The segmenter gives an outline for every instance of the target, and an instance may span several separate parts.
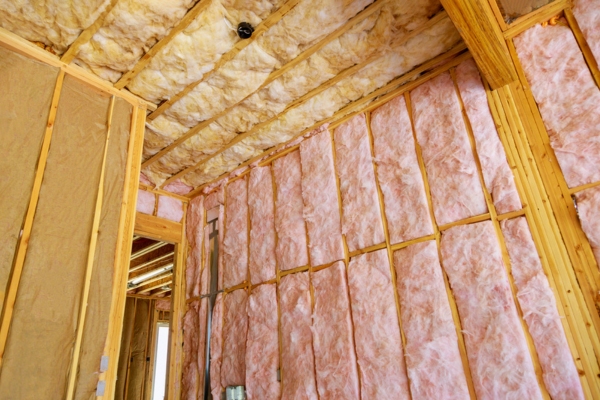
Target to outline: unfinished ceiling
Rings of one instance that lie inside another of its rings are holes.
[[[42,43],[47,49],[109,81],[159,106],[147,118],[142,173],[154,184],[182,194],[216,179],[277,145],[287,142],[330,117],[350,113],[352,103],[377,90],[421,64],[456,47],[462,39],[437,0],[198,0],[116,0],[72,1],[51,0],[38,4],[21,0],[5,0],[0,5],[0,25],[29,40]],[[256,29],[250,39],[240,39],[236,32],[237,24],[246,21]]]

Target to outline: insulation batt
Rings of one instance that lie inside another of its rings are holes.
[[[309,238],[309,248],[311,264],[315,266],[326,264],[344,258],[344,252],[342,238],[339,207],[331,141],[329,132],[325,131],[299,144],[300,148],[302,176],[302,196],[304,203],[304,210],[303,214],[306,221]]]
[[[547,129],[551,145],[569,187],[574,187],[600,180],[600,91],[594,81],[571,30],[567,27],[557,25],[544,28],[537,24],[514,39],[518,55]]]
[[[389,52],[351,76],[346,78],[303,103],[286,111],[276,120],[267,124],[259,129],[251,136],[229,149],[235,153],[235,147],[250,146],[255,149],[257,154],[262,154],[263,150],[286,142],[296,137],[298,133],[321,120],[328,118],[347,104],[381,87],[394,78],[407,72],[416,66],[449,49],[460,41],[460,36],[449,19],[443,19],[438,24]],[[224,160],[214,159],[205,164],[199,169],[186,175],[182,180],[191,185],[198,185],[219,177],[223,172],[234,169],[248,157],[231,166],[225,165]]]
[[[484,180],[487,190],[491,194],[497,212],[501,214],[521,209],[521,204],[512,173],[507,161],[505,152],[499,137],[488,105],[486,93],[474,60],[470,59],[457,66],[456,71],[456,80],[459,90],[472,130],[476,145],[477,152],[481,165]]]
[[[449,73],[444,73],[420,86],[411,92],[415,128],[417,139],[420,144],[430,186],[435,216],[438,226],[488,212],[479,180],[477,169],[467,134],[458,99]]]
[[[154,193],[138,189],[138,194],[136,206],[137,211],[144,214],[153,215],[156,201],[156,197]]]
[[[225,206],[219,206],[218,229],[218,241],[219,249],[224,249],[225,223]],[[221,290],[224,288],[224,251],[218,251],[218,289]]]
[[[181,398],[187,400],[195,400],[198,396],[198,392],[200,385],[199,381],[200,377],[198,367],[198,351],[199,345],[198,341],[199,315],[199,300],[190,303],[183,319],[183,357]]]
[[[470,398],[469,392],[458,344],[458,339],[450,307],[438,254],[437,246],[435,240],[415,244],[394,252],[394,264],[397,276],[397,286],[400,305],[402,326],[406,341],[405,353],[412,399],[439,399],[458,400]]]
[[[276,289],[275,284],[265,284],[253,289],[248,301],[248,333],[246,355],[246,391],[248,400],[259,400],[280,399],[281,385],[278,379],[279,356],[278,311]]]
[[[223,283],[226,288],[234,286],[241,283],[247,279],[248,267],[248,215],[247,192],[247,182],[245,177],[227,185],[226,192],[225,229],[223,243],[223,256],[224,278]]]
[[[225,309],[223,327],[223,350],[221,368],[221,387],[245,385],[245,370],[246,345],[248,326],[248,317],[247,310],[248,296],[246,291],[242,289],[228,293],[224,299],[224,307]]]
[[[210,350],[210,386],[213,399],[220,399],[223,388],[220,381],[221,373],[223,336],[223,302],[222,293],[217,294],[213,310],[211,325]]]
[[[600,65],[600,3],[595,0],[575,0],[574,5],[573,12],[580,28],[598,64]]]
[[[563,329],[554,296],[545,275],[525,217],[520,217],[513,219],[501,221],[502,230],[506,243],[512,266],[511,270],[517,290],[517,297],[536,349],[543,373],[543,380],[548,391],[553,399],[575,400],[584,398],[578,372],[573,360]]]
[[[586,235],[590,243],[598,265],[600,266],[600,187],[596,187],[581,191],[575,195],[577,203],[577,208],[578,214],[582,228]]]
[[[74,62],[90,70],[100,77],[114,83],[120,78],[121,74],[133,68],[136,62],[158,41],[168,34],[171,28],[176,25],[194,3],[194,0],[171,0],[167,2],[159,0],[120,0],[105,18],[103,26],[99,29],[89,41],[81,46]]]
[[[250,216],[250,225],[249,269],[252,284],[258,284],[269,280],[275,278],[276,274],[275,238],[274,217],[273,181],[270,166],[255,168],[251,170],[248,183],[248,205]]]
[[[358,256],[351,259],[348,270],[348,281],[350,293],[357,358],[360,369],[361,398],[368,399],[381,399],[385,398],[402,399],[410,399],[408,383],[404,361],[401,337],[387,250],[384,249]]]
[[[181,195],[185,195],[189,193],[193,188],[190,186],[183,183],[178,179],[164,186],[163,189],[164,190],[174,194]]]
[[[210,210],[213,208],[224,204],[224,187],[222,187],[207,195],[205,201],[205,206],[206,210]]]
[[[411,122],[407,111],[404,96],[399,96],[373,111],[371,115],[371,128],[374,144],[375,161],[377,165],[377,174],[383,196],[385,212],[391,243],[398,243],[428,235],[433,234],[433,230],[423,181],[416,154]]]
[[[335,129],[334,136],[337,172],[340,180],[340,188],[343,212],[342,225],[342,232],[346,238],[349,251],[353,251],[384,242],[383,226],[375,177],[368,132],[365,115],[361,113],[346,122]]]
[[[202,253],[205,240],[208,240],[208,236],[203,237],[204,231],[203,225],[204,219],[204,210],[203,206],[204,200],[204,196],[198,196],[190,201],[187,212],[186,225],[186,235],[188,243],[188,255],[186,265],[186,299],[199,296],[201,294],[200,289],[200,272],[202,268]]]
[[[318,392],[321,399],[336,399],[359,400],[359,386],[357,366],[353,340],[353,333],[345,270],[343,261],[339,261],[329,267],[312,274],[312,283],[314,290],[314,305],[312,330]]]
[[[28,0],[11,0],[0,2],[0,26],[28,40],[41,42],[52,47],[57,53],[63,53],[74,40],[80,35],[81,31],[91,25],[106,8],[110,4],[110,0],[98,0],[82,1],[72,0],[68,1],[62,0],[49,0],[44,2]]]
[[[282,276],[279,288],[281,320],[281,328],[282,352],[281,356],[282,380],[282,400],[307,399],[314,399],[318,398],[317,394],[315,372],[315,364],[312,344],[311,321],[311,302],[308,272],[303,272]]]
[[[207,72],[212,70],[216,62],[237,43],[239,39],[233,27],[244,21],[250,22],[255,27],[274,10],[274,6],[282,2],[257,0],[247,1],[225,0],[209,0],[210,4],[204,11],[200,13],[188,27],[174,37],[169,44],[158,53],[149,64],[128,86],[131,91],[151,101],[156,102],[167,99],[184,89],[187,85],[201,79]]]
[[[521,323],[519,319],[504,265],[498,240],[491,220],[478,223],[453,227],[445,231],[442,236],[441,246],[442,262],[450,282],[460,316],[474,388],[478,399],[538,399],[542,398]]]
[[[272,165],[276,188],[275,226],[277,235],[277,244],[276,253],[279,270],[287,270],[303,266],[308,264],[307,240],[306,227],[303,215],[300,152],[295,151],[274,161]]]
[[[181,222],[183,215],[183,204],[181,200],[177,199],[167,196],[160,195],[158,199],[157,216],[166,219],[177,222]]]

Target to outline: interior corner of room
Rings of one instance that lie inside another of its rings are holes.
[[[131,400],[416,399],[600,399],[600,0],[175,0],[167,2],[144,0],[45,1],[5,0],[0,3],[0,265],[0,399]]]

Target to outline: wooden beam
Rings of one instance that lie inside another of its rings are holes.
[[[142,290],[136,292],[136,294],[141,294],[146,293],[158,288],[172,284],[172,278],[169,278],[168,280],[160,282],[156,284],[149,286],[145,288],[142,288]]]
[[[31,195],[25,217],[20,238],[18,240],[13,263],[8,282],[2,314],[0,318],[0,368],[2,365],[3,357],[6,346],[9,330],[11,324],[15,301],[22,273],[28,247],[31,236],[34,219],[46,166],[50,146],[62,87],[65,75],[64,71],[60,71],[57,80],[51,103],[47,124],[36,169]]]
[[[232,60],[239,52],[261,36],[269,29],[283,18],[283,16],[298,4],[300,0],[289,0],[277,10],[271,14],[257,26],[253,33],[251,38],[239,41],[226,53],[222,55],[220,59],[216,62],[211,70],[203,74],[202,78],[189,84],[180,92],[172,96],[166,101],[161,104],[153,113],[148,116],[148,120],[153,120],[179,100],[185,96],[201,83],[207,80],[213,73],[219,69],[226,63]]]
[[[154,239],[171,243],[180,243],[182,236],[181,228],[182,224],[171,221],[161,218],[137,212],[135,222],[135,232],[140,235]]]
[[[493,88],[497,88],[517,80],[516,72],[510,58],[509,52],[499,25],[488,2],[484,0],[475,1],[471,0],[441,0],[442,4],[462,36],[473,56],[480,70]]]
[[[118,1],[119,0],[111,0],[104,11],[100,14],[94,23],[81,32],[79,36],[71,45],[61,58],[61,61],[68,64],[75,58],[81,46],[88,42],[104,23],[106,17],[112,10]]]
[[[137,271],[155,263],[162,261],[169,258],[173,258],[174,252],[170,252],[148,261],[134,267],[130,267],[129,269],[129,273],[131,273]]]
[[[288,141],[276,146],[241,164],[240,167],[245,166],[262,158],[266,155],[275,153],[288,143],[294,140],[300,136],[317,128],[325,123],[336,124],[353,116],[352,110],[359,109],[376,98],[378,99],[368,105],[368,109],[373,109],[394,97],[408,90],[411,90],[425,81],[434,77],[463,61],[471,57],[470,53],[464,53],[455,58],[455,56],[466,48],[462,43],[445,53],[438,56],[405,74],[393,80],[381,88],[355,101],[350,103],[330,117],[320,121],[300,132]],[[225,174],[199,186],[186,195],[191,198],[199,194],[203,188],[223,178]],[[209,159],[205,159],[193,166],[187,168],[176,175],[180,177],[198,168],[205,163]],[[437,65],[441,63],[445,63],[442,65]]]
[[[178,146],[216,120],[225,115],[238,105],[266,86],[284,73],[290,70],[319,50],[348,31],[355,25],[368,17],[380,9],[389,0],[375,0],[371,5],[351,19],[345,24],[305,51],[297,57],[279,69],[272,72],[262,84],[254,91],[239,101],[212,117],[199,123],[169,145],[157,153],[141,165],[143,169],[154,163]],[[148,118],[154,115],[156,113],[152,113]]]
[[[146,191],[159,195],[170,197],[174,198],[183,202],[188,202],[190,199],[184,196],[176,194],[163,190],[159,188],[152,187],[152,186],[140,183],[139,186],[140,189]]]
[[[132,114],[127,164],[124,181],[123,200],[120,217],[118,238],[115,254],[115,277],[112,292],[112,300],[109,318],[108,334],[104,348],[103,355],[108,357],[108,367],[106,371],[100,373],[99,380],[106,382],[104,398],[112,399],[114,395],[120,349],[126,298],[125,298],[132,243],[131,239],[134,231],[135,207],[138,191],[136,190],[139,177],[144,136],[146,107],[135,107]]]
[[[131,254],[130,260],[133,260],[143,255],[145,255],[149,253],[167,245],[167,243],[163,242],[156,242],[137,251]]]
[[[163,48],[169,44],[174,37],[188,27],[195,19],[203,11],[211,4],[211,0],[199,0],[192,9],[190,9],[177,25],[172,28],[167,35],[160,40],[146,53],[145,53],[131,70],[122,75],[120,79],[114,85],[116,88],[121,89],[128,85],[150,62],[154,56],[160,52]]]
[[[127,293],[126,297],[133,298],[149,299],[158,300],[166,299],[170,298],[167,296],[163,296],[161,297],[157,296],[157,294],[161,294],[159,293],[151,295],[146,295],[138,294],[132,293],[134,294]]]
[[[504,31],[504,35],[505,39],[510,39],[539,23],[545,22],[559,14],[570,5],[570,0],[556,0],[536,10],[517,19],[510,24],[507,30]]]
[[[265,126],[279,118],[286,112],[307,102],[313,97],[336,84],[342,80],[352,75],[369,64],[382,57],[387,56],[379,54],[353,66],[348,68],[304,95],[288,104],[282,112],[269,119],[255,125],[249,130],[243,133],[239,134],[232,140],[217,151],[198,163],[204,164],[209,160],[217,156],[226,150],[250,136]],[[392,48],[397,48],[404,44],[409,40],[438,23],[448,16],[443,10],[420,27],[414,30],[399,40],[395,42]],[[180,172],[172,176],[160,185],[163,187],[186,174]]]
[[[587,42],[583,34],[575,17],[572,12],[571,8],[567,8],[564,10],[564,14],[575,37],[586,62],[595,81],[596,85],[600,88],[600,71],[598,63]]]
[[[106,172],[106,163],[111,132],[112,119],[114,110],[115,96],[111,96],[109,111],[107,119],[107,131],[101,167],[101,171],[91,234],[83,286],[78,320],[69,373],[66,400],[73,400],[75,396],[75,386],[78,374],[79,362],[86,318],[88,302],[96,251],[101,216],[104,196],[104,183]]]

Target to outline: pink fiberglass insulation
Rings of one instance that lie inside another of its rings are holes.
[[[304,210],[303,214],[306,221],[309,240],[310,261],[313,266],[323,265],[344,258],[344,251],[341,230],[340,216],[331,140],[329,131],[324,131],[300,143],[302,175],[302,195],[304,203]]]
[[[394,263],[397,276],[397,287],[400,304],[402,325],[406,340],[406,359],[412,399],[437,399],[460,400],[470,398],[469,392],[458,344],[458,339],[448,299],[442,271],[439,260],[437,246],[435,240],[416,244],[394,252]]]
[[[165,298],[167,299],[162,299],[156,300],[155,305],[155,309],[161,311],[171,311],[171,298]]]
[[[600,180],[600,92],[593,79],[571,30],[567,27],[558,25],[545,27],[537,24],[514,39],[518,55],[550,138],[550,142],[569,188]]]
[[[348,270],[348,280],[350,293],[357,357],[360,370],[361,397],[365,399],[381,399],[385,398],[402,399],[410,399],[408,383],[402,348],[402,343],[387,250],[383,249],[378,251],[360,255],[351,259]]]
[[[355,350],[353,344],[353,333],[344,264],[341,260],[329,267],[314,273],[312,277],[312,283],[314,290],[314,305],[312,330],[318,392],[321,399],[343,399],[348,400],[359,399],[359,384]]]
[[[199,301],[195,301],[190,303],[183,319],[183,355],[182,378],[182,391],[181,398],[187,400],[193,400],[197,399],[200,385],[200,377],[198,367],[198,349],[199,345],[198,341],[199,317]]]
[[[377,174],[383,196],[385,212],[391,243],[398,243],[428,235],[433,232],[424,185],[416,154],[411,122],[407,111],[404,97],[399,96],[372,112],[371,117],[371,127],[374,143],[375,161],[377,165]]]
[[[278,317],[277,297],[275,284],[264,284],[253,289],[248,302],[248,333],[246,355],[246,391],[248,400],[259,400],[280,399],[281,385],[278,380],[279,352]]]
[[[177,199],[167,196],[159,195],[158,202],[157,213],[157,217],[159,217],[170,220],[176,222],[181,222],[183,215],[183,203],[181,200]]]
[[[222,204],[219,208],[218,229],[218,246],[219,250],[224,248],[224,239],[225,231],[224,227],[225,223],[225,208]],[[224,288],[223,278],[224,274],[224,267],[223,263],[224,255],[223,256],[224,251],[220,250],[218,252],[218,289],[221,290]]]
[[[438,226],[488,212],[477,169],[459,103],[452,80],[448,72],[426,82],[411,92],[415,128],[417,139],[422,149],[422,153],[430,186],[435,216]]]
[[[273,182],[270,166],[255,168],[251,170],[248,185],[248,207],[250,215],[250,226],[249,269],[252,284],[258,284],[275,278],[276,272],[275,238],[274,215]]]
[[[240,284],[247,279],[248,267],[248,215],[247,192],[247,185],[246,178],[244,177],[228,185],[226,189],[225,230],[223,244],[224,287],[227,288]]]
[[[223,348],[221,368],[221,384],[223,387],[245,385],[245,375],[246,369],[245,365],[247,333],[248,327],[248,318],[247,309],[248,297],[247,292],[243,289],[239,289],[227,294],[224,299],[223,343]]]
[[[311,303],[308,272],[301,273],[291,274],[282,277],[279,288],[281,316],[282,357],[282,400],[305,399],[317,399],[314,358],[312,344],[311,321]]]
[[[345,234],[349,252],[375,245],[385,241],[379,201],[365,115],[361,113],[346,122],[335,129],[334,136],[337,170],[340,180],[340,188],[343,212],[342,223],[342,233]]]
[[[206,196],[205,205],[205,209],[209,210],[220,205],[224,205],[224,189],[225,188],[221,187]]]
[[[144,214],[153,215],[155,206],[156,198],[155,194],[144,190],[138,189],[138,194],[136,207],[136,211]]]
[[[185,195],[189,193],[189,192],[194,188],[190,186],[185,184],[179,179],[176,180],[163,187],[163,190],[167,191],[171,193],[181,195]]]
[[[512,265],[511,271],[517,290],[517,297],[525,320],[534,343],[542,369],[545,386],[553,399],[575,400],[584,398],[579,376],[564,333],[554,296],[545,275],[525,217],[501,221],[502,230]]]
[[[515,184],[512,172],[508,164],[503,146],[498,135],[494,121],[491,114],[486,95],[476,64],[470,59],[461,63],[456,69],[456,78],[460,93],[473,133],[486,187],[492,198],[497,212],[501,214],[521,209],[521,202]]]
[[[222,293],[217,294],[213,310],[211,324],[210,351],[210,389],[214,400],[215,399],[220,399],[223,388],[221,384],[222,347],[223,343],[223,304]]]
[[[575,196],[577,203],[577,208],[578,214],[582,228],[586,235],[590,243],[598,265],[600,266],[600,187],[594,187],[577,193]]]
[[[200,272],[202,268],[202,257],[204,241],[204,231],[203,227],[204,219],[203,196],[198,196],[190,201],[187,211],[186,224],[186,235],[188,243],[188,253],[186,265],[186,299],[200,295]]]
[[[277,247],[276,251],[279,270],[287,270],[303,266],[308,264],[308,259],[306,235],[306,227],[303,215],[300,154],[297,150],[276,160],[272,164],[277,192],[275,214],[275,226],[277,234]]]
[[[210,237],[211,226],[207,224],[204,228],[204,264],[203,268],[201,272],[200,281],[200,293],[205,294],[209,293],[209,289],[211,277],[210,275],[211,267],[211,260]]]
[[[600,64],[600,3],[596,0],[576,0],[573,12],[584,37],[592,52],[599,66]]]
[[[450,282],[460,316],[474,388],[478,399],[542,399],[521,323],[519,319],[504,265],[499,244],[491,220],[478,223],[453,227],[445,231],[442,236],[441,248],[443,265]]]

